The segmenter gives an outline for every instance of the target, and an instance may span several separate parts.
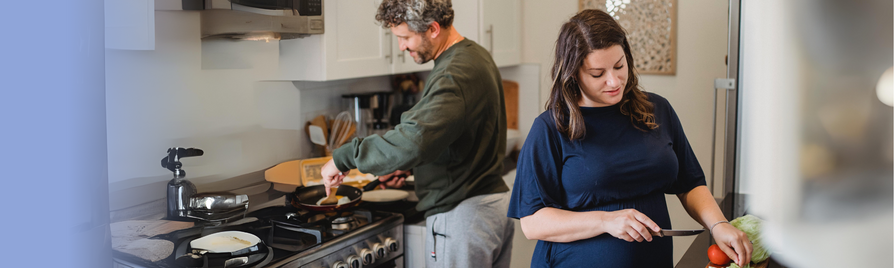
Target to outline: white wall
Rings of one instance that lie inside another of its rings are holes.
[[[677,0],[677,68],[676,75],[640,75],[640,83],[644,89],[666,97],[674,107],[680,118],[690,143],[706,174],[710,174],[710,164],[712,140],[713,79],[725,77],[726,69],[724,58],[726,54],[727,34],[728,2],[723,0]],[[543,112],[543,104],[548,98],[550,78],[555,43],[560,25],[578,12],[578,0],[557,0],[551,1],[523,0],[523,63],[539,63],[541,67],[541,89],[539,110]],[[667,196],[672,222],[675,228],[700,228],[699,224],[691,219],[674,196]],[[695,237],[675,238],[675,263],[680,259]],[[512,266],[517,267],[518,262],[514,261]]]

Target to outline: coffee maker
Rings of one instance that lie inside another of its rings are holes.
[[[374,120],[371,124],[371,134],[375,134],[384,135],[387,131],[391,129],[391,125],[389,121],[389,117],[391,109],[391,92],[378,92],[370,94],[370,107]]]
[[[374,93],[352,94],[342,95],[343,105],[353,116],[357,124],[355,135],[358,137],[363,137],[374,134],[378,134],[382,135],[392,128],[389,119],[391,108],[391,92],[376,92]]]
[[[370,128],[369,124],[371,120],[372,114],[370,110],[370,94],[347,94],[342,96],[344,108],[351,113],[356,123],[356,127],[355,136],[359,137],[363,137],[367,136]]]

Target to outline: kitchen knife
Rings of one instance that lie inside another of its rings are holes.
[[[705,231],[704,229],[675,230],[669,229],[663,229],[659,232],[650,231],[653,236],[665,237],[663,236],[686,236],[697,235]]]

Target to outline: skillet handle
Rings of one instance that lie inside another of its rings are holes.
[[[382,182],[377,179],[375,179],[362,188],[363,192],[371,191],[375,189],[377,186],[381,184],[381,183]]]

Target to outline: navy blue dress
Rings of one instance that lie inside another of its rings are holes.
[[[654,106],[655,121],[660,126],[656,129],[644,132],[634,127],[628,116],[622,114],[618,105],[606,107],[580,107],[586,126],[586,136],[580,140],[572,141],[558,131],[549,111],[542,113],[535,121],[521,150],[517,167],[517,175],[507,215],[513,218],[521,218],[532,214],[545,206],[571,211],[613,211],[632,208],[644,213],[663,228],[672,228],[664,195],[684,193],[700,185],[705,185],[704,174],[685,136],[677,115],[665,98],[652,93],[646,93]],[[613,268],[636,267],[673,267],[673,247],[671,237],[654,237],[652,242],[625,242],[606,233],[592,238],[566,243],[538,241],[532,258],[531,267],[609,267]]]

